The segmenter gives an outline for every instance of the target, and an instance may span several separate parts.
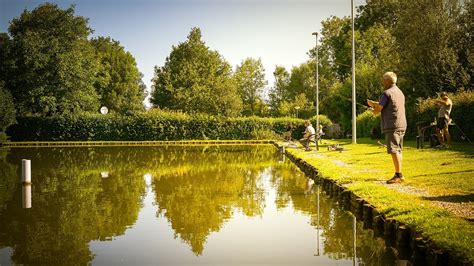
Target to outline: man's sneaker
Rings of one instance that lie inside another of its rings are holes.
[[[399,177],[395,175],[396,176],[394,176],[390,179],[385,182],[388,184],[402,183],[404,180],[404,178],[403,177]]]

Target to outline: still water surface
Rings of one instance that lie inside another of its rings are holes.
[[[382,239],[374,238],[372,231],[363,229],[362,223],[357,223],[354,229],[354,218],[339,207],[313,184],[290,162],[281,157],[271,145],[246,146],[103,147],[85,148],[14,148],[0,153],[0,265],[20,264],[71,265],[95,264],[100,265],[241,265],[256,264],[305,265],[342,265],[365,264],[374,265],[391,263],[395,260]],[[32,159],[32,184],[29,188],[20,183],[20,159]]]

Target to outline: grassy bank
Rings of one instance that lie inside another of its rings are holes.
[[[406,224],[420,232],[435,243],[438,247],[447,249],[474,262],[474,229],[472,221],[472,211],[474,207],[474,146],[468,146],[464,143],[455,144],[450,150],[427,149],[417,150],[415,142],[407,142],[404,152],[403,171],[406,180],[404,184],[388,185],[383,182],[393,176],[393,166],[390,156],[386,153],[386,149],[380,146],[376,141],[367,139],[360,139],[358,145],[351,145],[345,141],[326,141],[326,145],[322,145],[319,152],[306,152],[301,149],[294,149],[288,148],[287,151],[315,166],[325,178],[332,179],[345,186],[372,204],[387,216]],[[346,151],[339,152],[327,150],[327,145],[335,143],[342,144]]]

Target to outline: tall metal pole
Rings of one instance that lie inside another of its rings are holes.
[[[355,144],[357,143],[356,130],[356,98],[355,77],[355,47],[354,16],[354,0],[351,0],[351,6],[352,28],[352,143]]]
[[[319,142],[318,144],[320,127],[319,108],[319,71],[318,73],[319,66],[318,37],[318,32],[313,32],[312,35],[315,35],[316,39],[316,48],[315,46],[316,52],[316,117],[317,121],[316,126],[316,149],[319,150]]]

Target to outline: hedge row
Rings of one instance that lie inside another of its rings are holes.
[[[289,122],[297,126],[292,134],[295,139],[301,137],[304,128],[302,119],[288,118],[263,118],[257,117],[223,118],[204,116],[190,116],[185,114],[150,111],[129,116],[85,114],[73,117],[52,117],[48,118],[36,117],[21,117],[17,118],[18,123],[10,127],[7,132],[13,141],[75,141],[98,140],[108,141],[127,140],[154,140],[225,139],[232,140],[255,139],[275,139],[285,132]],[[322,118],[322,125],[328,124],[328,119]]]

